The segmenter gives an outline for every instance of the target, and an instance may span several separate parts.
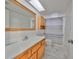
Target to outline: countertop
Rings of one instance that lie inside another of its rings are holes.
[[[12,59],[16,56],[28,49],[32,47],[34,45],[40,41],[44,39],[44,37],[38,36],[34,36],[34,37],[27,39],[29,40],[20,41],[10,45],[6,46],[6,51],[5,49],[6,54],[5,59]]]

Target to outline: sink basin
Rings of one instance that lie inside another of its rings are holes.
[[[28,37],[26,35],[23,40],[23,41],[28,40]]]

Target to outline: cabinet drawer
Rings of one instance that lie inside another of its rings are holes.
[[[36,45],[32,47],[32,54],[38,50],[41,45],[41,43],[40,43],[36,44]]]

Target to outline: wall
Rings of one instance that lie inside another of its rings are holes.
[[[73,59],[73,44],[69,43],[68,44],[68,40],[73,40],[73,8],[72,10],[73,7],[71,3],[68,7],[68,8],[65,14],[65,43],[67,51],[68,55],[67,53],[68,57],[67,59]]]
[[[70,5],[67,10],[65,14],[65,38],[66,40],[70,40],[74,38],[72,37],[73,33],[73,14],[72,5]]]
[[[61,13],[55,13],[45,16],[46,20],[48,18],[54,18],[59,17],[63,17],[63,14]]]
[[[9,25],[9,10],[6,9],[5,12],[5,19],[6,17],[5,23],[5,27],[7,27],[8,29]]]

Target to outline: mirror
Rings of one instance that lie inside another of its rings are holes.
[[[5,23],[6,31],[12,31],[25,30],[34,30],[35,28],[35,16],[36,14],[30,10],[29,9],[18,2],[14,1],[16,0],[10,1],[9,0],[5,2],[6,6],[5,4]]]

